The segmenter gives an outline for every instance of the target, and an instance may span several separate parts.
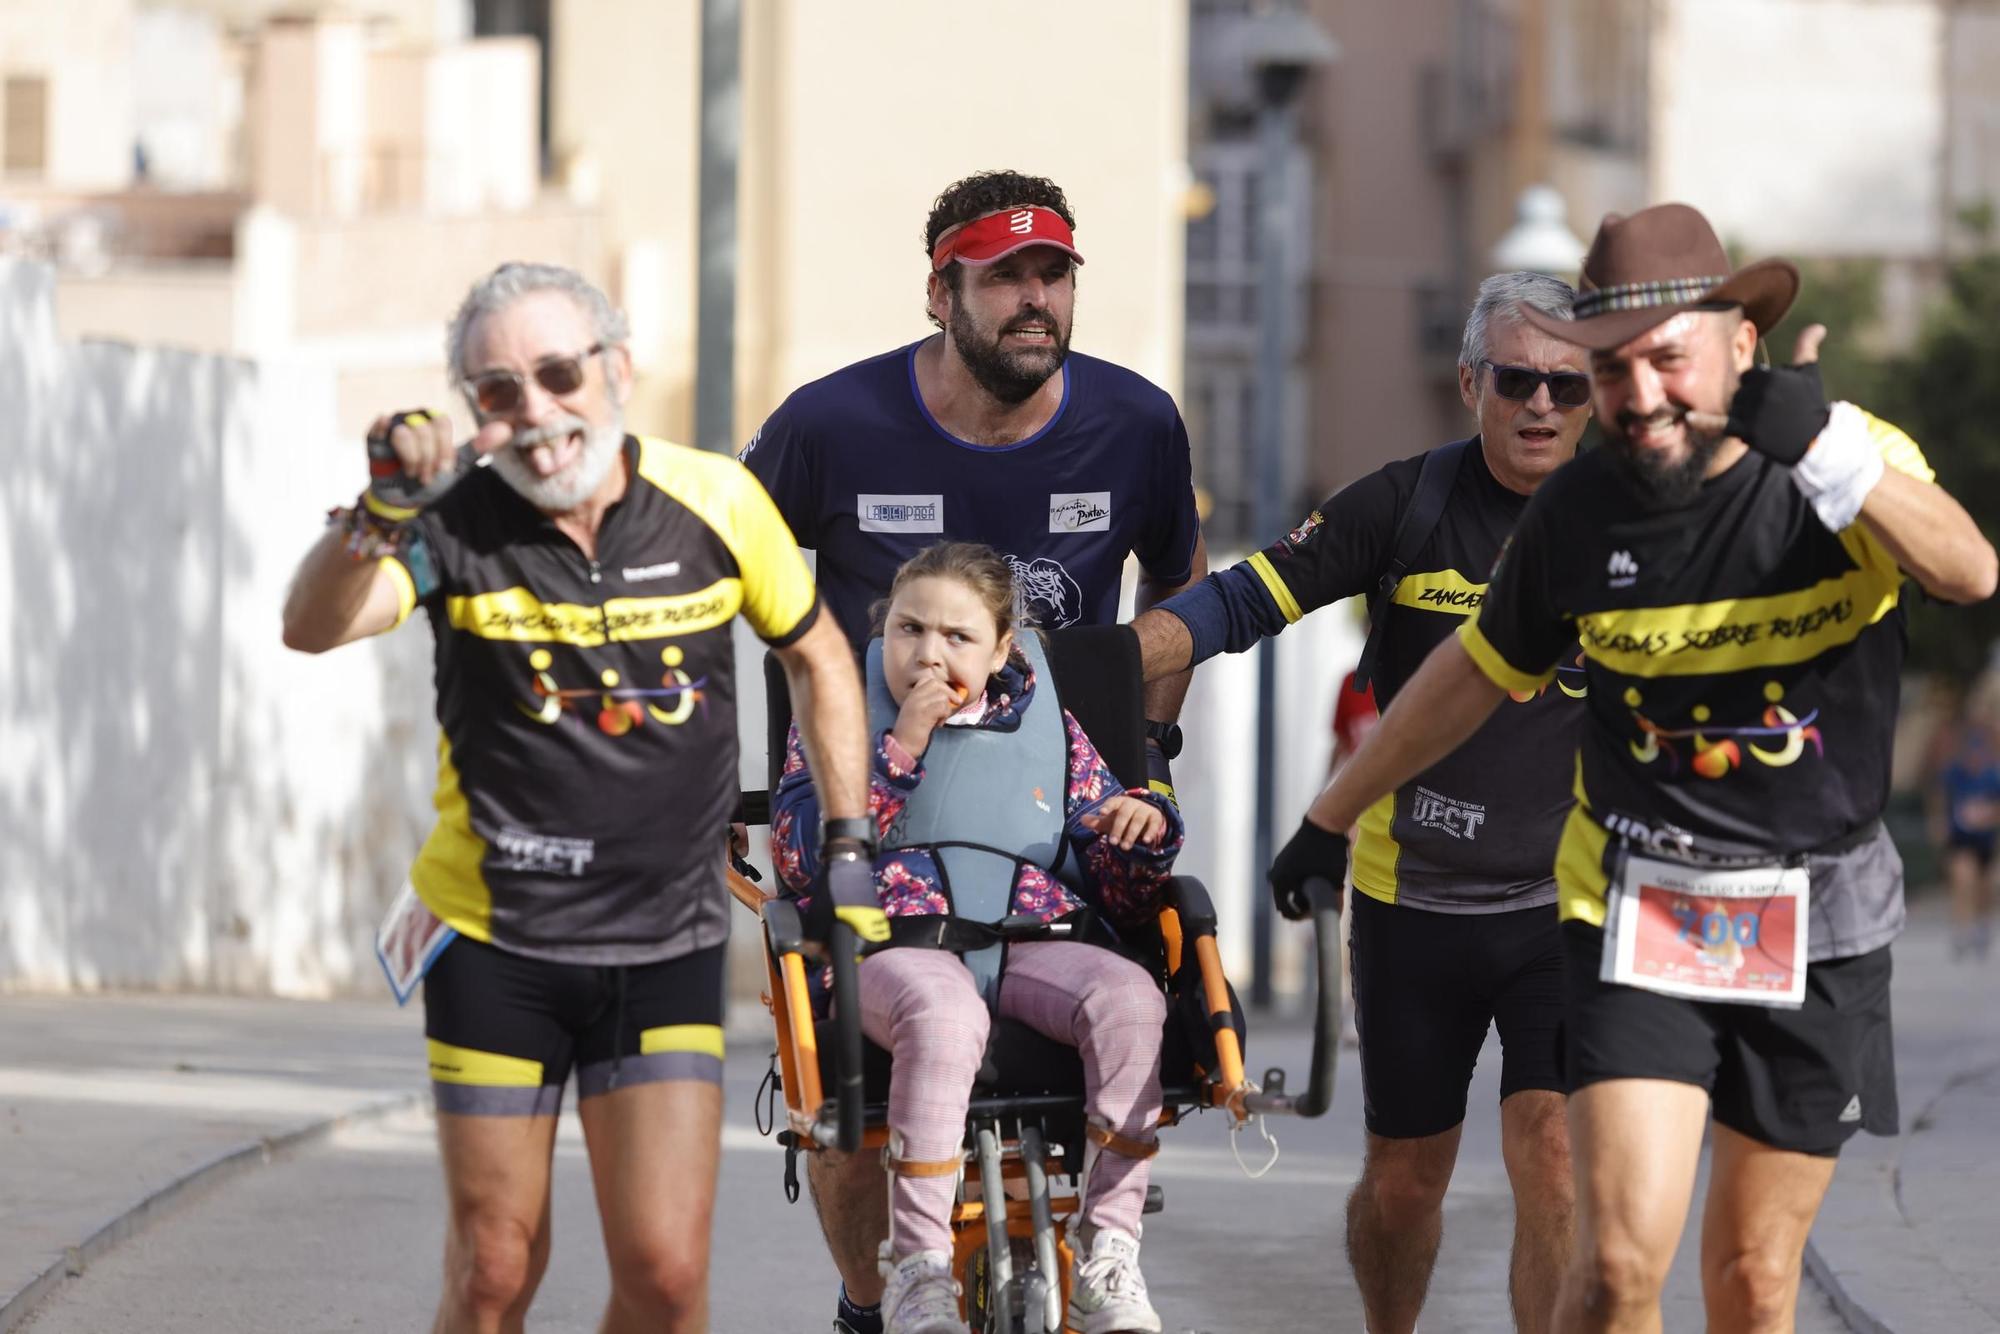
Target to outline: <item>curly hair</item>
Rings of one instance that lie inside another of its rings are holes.
[[[927,262],[943,232],[961,224],[1008,208],[1043,207],[1057,214],[1068,226],[1075,228],[1075,218],[1063,190],[1051,180],[1008,170],[991,170],[977,173],[950,184],[934,201],[926,223],[924,246]],[[958,293],[964,270],[956,260],[947,265],[941,275],[954,294]],[[938,323],[934,315],[929,315],[928,302],[925,311],[934,324]]]

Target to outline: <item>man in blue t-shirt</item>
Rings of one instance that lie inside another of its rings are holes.
[[[740,454],[768,490],[802,546],[816,551],[819,594],[858,650],[872,633],[870,613],[904,560],[940,540],[981,541],[1005,553],[1014,567],[1021,612],[1043,628],[1116,622],[1122,567],[1128,554],[1139,558],[1136,606],[1142,611],[1206,575],[1206,560],[1193,495],[1187,434],[1172,397],[1136,373],[1069,349],[1078,265],[1073,215],[1060,187],[1045,179],[1005,171],[980,173],[953,184],[935,201],[926,226],[927,312],[938,334],[836,371],[793,392]],[[810,1155],[809,1175],[831,1249],[846,1285],[836,1329],[869,1334],[882,1328],[876,1246],[887,1233],[885,1192],[873,1158],[840,1166]],[[1175,720],[1189,679],[1186,673],[1145,687],[1153,774],[1166,787],[1165,761],[1180,748]]]

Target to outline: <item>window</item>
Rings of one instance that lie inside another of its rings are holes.
[[[15,176],[41,176],[46,170],[47,124],[47,82],[45,78],[29,76],[7,76],[4,81],[4,101],[0,103],[0,126],[4,126],[4,143],[0,145],[0,171]]]

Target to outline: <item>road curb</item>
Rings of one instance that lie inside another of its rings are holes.
[[[102,1225],[76,1245],[66,1247],[59,1259],[0,1304],[0,1334],[12,1334],[68,1280],[81,1275],[90,1265],[143,1228],[234,1177],[324,1139],[342,1129],[423,1105],[428,1093],[414,1092],[373,1103],[284,1133],[263,1137],[230,1149],[169,1181]]]
[[[1803,1265],[1809,1277],[1827,1296],[1841,1320],[1853,1334],[1897,1334],[1890,1327],[1883,1323],[1849,1292],[1810,1236],[1804,1250]],[[0,1325],[0,1334],[4,1334],[4,1325]]]

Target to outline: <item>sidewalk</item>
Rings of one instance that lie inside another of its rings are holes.
[[[346,1117],[365,1117],[416,1103],[425,1096],[420,1011],[364,1002],[311,1003],[166,996],[0,998],[0,1334],[13,1329],[73,1268],[80,1269],[135,1228],[216,1184]],[[1904,1136],[1893,1141],[1858,1136],[1847,1150],[1815,1232],[1809,1262],[1853,1329],[1861,1332],[2000,1334],[2000,1267],[1992,1263],[2000,1224],[2000,958],[1981,966],[1949,964],[1942,913],[1926,901],[1897,950],[1896,1002]],[[761,1014],[732,1014],[732,1032],[765,1034]]]
[[[1850,1141],[1814,1229],[1807,1267],[1860,1334],[2000,1331],[2000,1076],[2000,954],[1982,964],[1951,962],[1941,897],[1921,899],[1895,949],[1894,1007],[1902,1135],[1892,1140],[1861,1135]]]
[[[0,996],[0,1334],[11,1329],[71,1271],[79,1271],[135,1227],[286,1146],[287,1137],[324,1133],[341,1119],[410,1104],[425,1090],[421,1011],[365,1002],[299,1002],[179,996],[57,997]]]

